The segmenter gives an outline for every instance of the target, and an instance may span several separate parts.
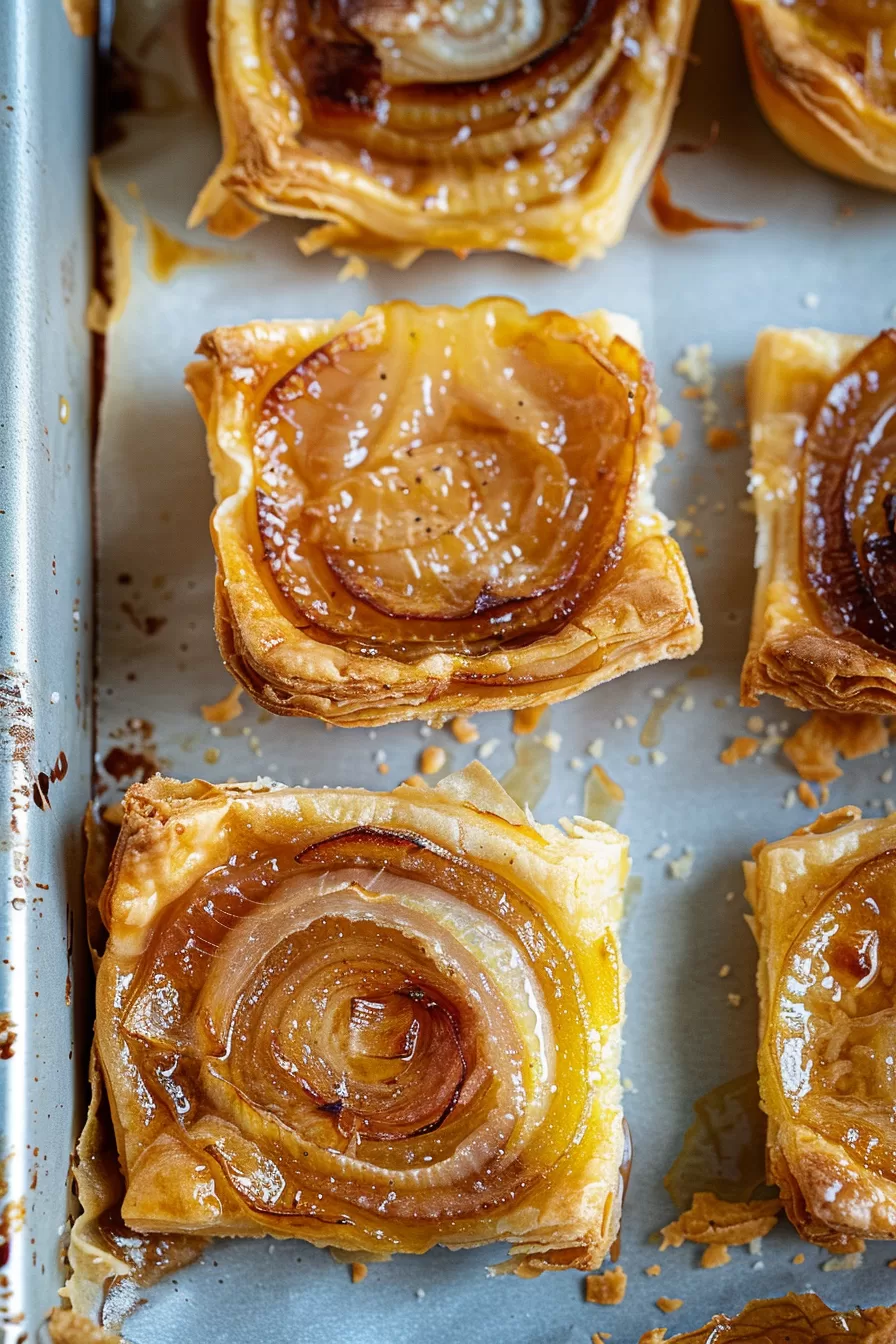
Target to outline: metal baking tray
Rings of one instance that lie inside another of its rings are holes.
[[[896,304],[896,200],[829,179],[800,163],[765,127],[751,98],[733,15],[723,0],[705,0],[672,141],[720,138],[705,155],[671,161],[676,194],[706,214],[768,221],[756,232],[664,238],[640,205],[623,245],[575,274],[513,256],[425,257],[404,275],[373,265],[366,280],[338,285],[339,261],[297,255],[294,223],[277,221],[233,245],[219,244],[223,264],[182,266],[165,284],[152,279],[144,211],[181,240],[189,207],[218,151],[214,114],[184,58],[166,0],[119,0],[119,38],[159,73],[155,103],[122,119],[123,136],[102,157],[105,187],[136,228],[131,293],[121,321],[109,334],[95,473],[97,647],[91,663],[90,351],[83,323],[92,248],[85,168],[91,130],[91,46],[70,36],[57,0],[8,0],[0,15],[3,122],[0,254],[5,290],[0,543],[5,580],[2,768],[14,811],[3,860],[8,880],[0,1009],[10,1012],[18,1038],[0,1067],[8,1196],[25,1202],[23,1226],[10,1237],[8,1338],[33,1338],[62,1281],[57,1236],[65,1220],[70,1146],[82,1102],[83,1048],[92,1010],[75,966],[80,815],[88,796],[93,692],[97,775],[110,802],[128,781],[120,766],[216,779],[269,775],[289,783],[391,785],[413,771],[426,727],[331,731],[314,721],[275,721],[250,707],[232,724],[208,725],[198,709],[228,692],[210,621],[214,564],[207,526],[212,499],[201,426],[180,379],[202,331],[258,317],[331,316],[388,297],[461,303],[485,293],[512,293],[532,307],[614,308],[638,318],[667,403],[686,431],[659,471],[657,497],[669,516],[692,524],[683,541],[707,627],[698,680],[681,663],[646,669],[552,710],[551,726],[563,739],[536,814],[548,821],[581,808],[583,772],[569,765],[596,736],[605,739],[603,764],[628,795],[619,824],[629,835],[641,891],[631,900],[622,935],[631,972],[623,1068],[636,1155],[625,1213],[621,1262],[630,1276],[624,1304],[604,1309],[584,1303],[580,1275],[552,1273],[530,1283],[486,1274],[496,1251],[438,1252],[372,1267],[364,1283],[352,1286],[345,1266],[299,1242],[220,1241],[193,1266],[154,1286],[124,1331],[135,1344],[212,1339],[290,1344],[323,1337],[348,1344],[537,1344],[588,1339],[596,1330],[630,1342],[654,1324],[684,1331],[753,1297],[814,1288],[836,1307],[892,1301],[891,1247],[871,1244],[859,1269],[826,1274],[826,1256],[781,1225],[758,1249],[734,1248],[728,1267],[700,1270],[698,1247],[660,1254],[652,1236],[675,1212],[662,1184],[701,1094],[749,1070],[755,1060],[754,948],[744,920],[740,863],[757,839],[781,837],[810,816],[783,803],[796,778],[777,752],[726,769],[717,756],[749,717],[735,703],[753,588],[753,520],[748,511],[743,373],[757,330],[768,323],[878,332]],[[715,455],[706,448],[699,403],[683,400],[674,364],[688,343],[711,343],[720,422],[740,428],[740,446]],[[830,797],[880,812],[887,806],[886,755],[850,764]],[[656,693],[687,684],[664,717],[660,764],[638,740]],[[499,740],[489,764],[500,777],[514,758],[508,714],[478,716],[482,740]],[[651,852],[668,843],[670,858],[694,850],[691,876],[677,881]],[[795,728],[800,717],[771,700],[759,712],[768,726]],[[433,731],[458,766],[477,751]],[[659,1293],[684,1300],[672,1318],[655,1308]],[[64,780],[51,778],[63,750],[68,764]],[[660,1261],[660,1279],[642,1272]]]

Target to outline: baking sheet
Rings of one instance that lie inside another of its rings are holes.
[[[334,316],[388,298],[462,303],[487,293],[510,293],[534,309],[610,307],[638,318],[668,404],[686,431],[659,471],[657,497],[669,516],[693,524],[683,543],[706,624],[705,648],[691,662],[709,670],[665,716],[660,765],[637,742],[656,690],[681,684],[690,664],[667,664],[633,674],[552,710],[551,727],[562,736],[549,790],[535,811],[546,821],[581,808],[584,772],[569,765],[596,736],[605,739],[603,765],[627,792],[620,825],[632,838],[633,870],[643,881],[623,926],[624,950],[631,971],[623,1069],[636,1155],[625,1213],[622,1264],[630,1276],[624,1305],[604,1308],[583,1303],[581,1276],[551,1273],[532,1283],[486,1276],[495,1251],[431,1254],[372,1267],[364,1284],[351,1286],[346,1267],[298,1242],[219,1242],[197,1265],[154,1287],[125,1332],[138,1344],[187,1338],[288,1343],[323,1337],[352,1344],[453,1341],[498,1344],[583,1340],[599,1329],[631,1342],[652,1325],[688,1329],[755,1296],[814,1288],[834,1305],[890,1303],[896,1295],[887,1244],[870,1245],[860,1269],[822,1273],[825,1255],[782,1226],[755,1253],[736,1247],[727,1268],[701,1271],[696,1246],[660,1255],[650,1236],[675,1213],[662,1184],[700,1094],[748,1070],[755,1060],[754,949],[744,919],[740,863],[757,839],[779,837],[811,818],[801,806],[783,807],[796,776],[778,751],[726,769],[718,754],[750,717],[735,706],[753,588],[753,519],[747,510],[747,438],[723,454],[706,449],[700,403],[684,400],[673,366],[688,343],[711,343],[719,423],[730,428],[743,422],[743,368],[758,329],[771,323],[876,333],[896,305],[896,202],[822,176],[797,161],[764,126],[750,96],[733,15],[719,0],[705,0],[673,139],[706,139],[717,120],[720,140],[708,154],[671,163],[677,196],[708,214],[769,221],[758,232],[671,239],[658,234],[642,203],[622,246],[574,274],[510,256],[425,257],[404,275],[374,264],[366,280],[337,284],[341,261],[298,256],[291,222],[272,222],[232,246],[193,236],[222,250],[222,264],[183,267],[164,285],[149,276],[144,210],[177,236],[219,147],[210,107],[161,96],[161,112],[128,117],[125,138],[104,156],[104,181],[137,229],[131,294],[122,320],[111,333],[98,455],[99,617],[98,764],[115,748],[142,754],[176,776],[218,780],[268,775],[291,784],[391,786],[413,771],[427,736],[462,766],[479,749],[418,725],[330,732],[316,721],[272,720],[251,706],[230,725],[205,724],[199,710],[231,687],[217,654],[211,625],[213,556],[207,528],[212,499],[201,424],[181,383],[182,371],[204,329],[259,318]],[[831,806],[853,801],[882,812],[888,753],[849,765],[831,790]],[[140,24],[139,59],[171,72],[176,24],[158,24],[159,7],[123,2],[119,20]],[[489,764],[500,777],[513,761],[509,714],[477,716],[482,740],[499,739]],[[795,729],[800,716],[769,700],[758,711],[767,723]],[[688,847],[695,852],[691,877],[676,881],[666,865]],[[660,1293],[685,1301],[678,1315],[665,1318],[653,1304]],[[660,1279],[642,1272],[660,1260]],[[648,857],[668,843],[667,860]]]

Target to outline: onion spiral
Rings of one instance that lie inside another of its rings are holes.
[[[302,250],[361,251],[407,265],[427,246],[465,253],[474,248],[515,250],[567,264],[601,252],[620,238],[634,203],[661,149],[675,101],[698,0],[413,0],[216,0],[211,10],[212,54],[224,146],[222,163],[196,203],[191,222],[207,217],[214,232],[239,234],[266,210],[328,221],[301,240]]]
[[[135,1232],[298,1237],[360,1255],[510,1241],[516,1267],[526,1272],[599,1263],[616,1233],[623,1140],[617,1065],[624,976],[614,929],[627,865],[625,840],[600,823],[576,823],[568,835],[530,823],[483,768],[477,765],[431,789],[403,786],[390,795],[152,781],[131,789],[101,909],[109,932],[98,975],[96,1039],[99,1065],[109,1095],[125,1185],[121,1219]]]

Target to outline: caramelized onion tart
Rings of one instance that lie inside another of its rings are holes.
[[[753,706],[761,693],[774,693],[794,707],[854,712],[894,713],[896,705],[896,331],[888,329],[872,340],[809,330],[768,330],[760,334],[748,378],[753,454],[752,486],[757,516],[757,583],[750,644],[742,675],[742,703]]]
[[[860,183],[896,191],[896,0],[733,0],[741,22],[747,58],[757,100],[769,123],[797,153],[818,167]]]
[[[425,249],[510,250],[569,265],[601,254],[621,238],[638,195],[659,156],[675,106],[699,0],[509,0],[458,4],[428,0],[211,0],[211,54],[223,143],[222,160],[193,209],[191,225],[207,218],[213,232],[236,237],[269,212],[325,221],[299,240],[302,251],[363,252],[406,267]]]
[[[667,1344],[828,1344],[841,1339],[863,1340],[868,1344],[893,1344],[896,1339],[896,1307],[878,1307],[839,1311],[830,1308],[814,1293],[789,1294],[780,1299],[760,1299],[749,1302],[737,1316],[716,1315],[704,1328],[665,1340]]]
[[[548,704],[568,697],[630,669],[695,651],[701,640],[699,617],[682,556],[650,494],[659,449],[652,370],[637,351],[634,324],[600,313],[579,320],[554,311],[532,316],[515,300],[489,298],[459,310],[392,302],[337,322],[257,323],[207,334],[186,377],[205,421],[218,501],[211,527],[218,560],[217,632],[229,670],[266,709],[349,725]]]
[[[625,973],[616,934],[628,864],[627,839],[602,823],[578,820],[563,831],[531,821],[478,762],[434,787],[403,785],[391,793],[153,780],[131,787],[100,908],[108,935],[97,978],[96,1057],[110,1105],[124,1186],[120,1221],[136,1233],[293,1237],[360,1256],[509,1242],[512,1268],[523,1273],[598,1265],[618,1232],[624,1139],[618,1066]],[[102,1170],[82,1143],[80,1165]],[[90,1230],[77,1225],[73,1241],[82,1246]]]
[[[778,1185],[789,1217],[803,1238],[839,1250],[861,1249],[862,1238],[896,1238],[896,938],[893,893],[896,876],[896,816],[864,821],[857,808],[844,808],[778,842],[759,845],[746,869],[747,897],[753,909],[759,952],[760,1039],[759,1070],[762,1105],[768,1116],[767,1163],[769,1181]]]

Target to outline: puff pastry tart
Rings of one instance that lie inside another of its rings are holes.
[[[402,786],[390,794],[154,780],[131,788],[100,909],[109,934],[97,975],[96,1054],[110,1103],[124,1187],[120,1218],[136,1233],[294,1237],[360,1256],[510,1242],[513,1268],[525,1273],[598,1265],[617,1233],[625,1146],[618,1070],[624,975],[616,933],[628,863],[626,838],[601,823],[578,821],[564,832],[530,821],[478,762],[433,788]]]
[[[461,4],[426,0],[214,0],[210,7],[211,52],[223,146],[222,160],[193,210],[192,225],[207,217],[212,231],[235,237],[270,212],[326,221],[299,240],[302,251],[364,252],[406,266],[428,247],[464,254],[473,249],[517,251],[565,264],[598,255],[621,238],[638,195],[659,156],[676,101],[699,0],[481,0]]]
[[[736,1317],[717,1315],[703,1328],[666,1340],[666,1344],[814,1344],[830,1344],[837,1339],[864,1340],[868,1344],[891,1344],[896,1337],[896,1307],[878,1307],[841,1311],[832,1310],[814,1293],[789,1294],[782,1298],[750,1301]],[[652,1337],[648,1333],[642,1344]]]
[[[218,558],[217,631],[224,658],[235,677],[270,711],[365,725],[485,709],[541,705],[566,698],[632,668],[693,652],[701,640],[699,618],[681,553],[652,502],[651,485],[658,449],[652,371],[637,350],[634,324],[600,313],[579,320],[554,311],[531,317],[515,300],[490,298],[460,310],[389,303],[337,322],[257,323],[207,334],[186,377],[205,420],[218,500],[211,527]]]
[[[757,99],[769,123],[796,152],[818,167],[864,184],[896,191],[896,3],[892,0],[733,0],[741,22],[747,58]]]
[[[751,638],[742,678],[742,702],[752,706],[760,693],[774,693],[795,707],[878,713],[896,712],[896,353],[896,331],[888,330],[872,340],[817,330],[771,330],[761,333],[748,376],[753,455],[753,492],[757,517],[757,582]]]
[[[863,821],[857,808],[844,808],[783,840],[758,846],[752,863],[746,865],[747,896],[754,912],[759,954],[760,1038],[759,1073],[762,1104],[768,1116],[767,1163],[769,1181],[777,1184],[790,1219],[805,1239],[840,1250],[860,1249],[862,1237],[896,1239],[896,1047],[896,921],[893,914],[893,886],[896,875],[896,817]]]

